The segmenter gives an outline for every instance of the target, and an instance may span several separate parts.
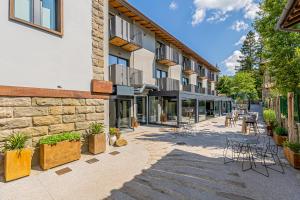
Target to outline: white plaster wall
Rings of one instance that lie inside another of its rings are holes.
[[[189,76],[190,84],[195,85],[197,85],[197,74],[193,74]]]
[[[91,1],[83,0],[77,0],[75,4],[73,0],[64,0],[64,35],[62,38],[34,28],[8,20],[9,0],[2,0],[0,3],[0,25],[1,29],[0,46],[0,85],[19,86],[46,88],[56,88],[60,86],[64,89],[90,91],[90,82],[92,78],[92,53],[91,22],[92,8]]]

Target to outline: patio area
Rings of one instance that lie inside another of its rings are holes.
[[[128,133],[124,136],[130,144],[125,147],[108,149],[106,153],[95,156],[89,155],[83,155],[81,160],[43,172],[36,169],[30,177],[7,183],[0,182],[0,200],[53,199],[57,200],[115,199],[210,199],[225,199],[242,200],[261,199],[265,200],[284,199],[295,200],[300,198],[300,172],[290,167],[284,158],[280,147],[280,157],[283,162],[285,175],[269,169],[269,178],[252,171],[242,172],[241,162],[223,163],[223,153],[226,137],[241,134],[241,120],[234,127],[224,127],[225,117],[218,117],[197,124],[195,129],[199,131],[193,136],[174,133],[174,128],[170,128],[154,126],[141,126],[132,133]],[[57,171],[68,167],[73,171],[58,176]],[[261,107],[253,106],[254,111],[259,111]],[[259,163],[258,169],[262,169]],[[263,130],[260,122],[259,127]]]

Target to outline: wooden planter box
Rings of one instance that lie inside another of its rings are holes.
[[[300,169],[300,154],[295,153],[287,147],[284,147],[284,152],[285,156],[289,162],[294,168],[299,169]]]
[[[282,136],[275,134],[274,133],[273,138],[275,143],[280,146],[283,146],[283,143],[289,138],[286,136]]]
[[[102,134],[90,135],[89,136],[89,152],[93,154],[97,154],[105,152],[106,148],[106,136],[103,132]]]
[[[81,156],[81,145],[80,141],[62,141],[64,142],[60,142],[55,145],[50,145],[44,144],[40,145],[40,165],[43,170],[46,170],[67,163],[77,160],[79,160]]]
[[[30,175],[31,170],[32,150],[28,148],[24,148],[26,149],[9,151],[5,152],[4,159],[4,171],[5,181],[9,181],[21,178]]]

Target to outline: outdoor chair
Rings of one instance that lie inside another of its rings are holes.
[[[224,164],[226,164],[232,162],[237,161],[240,155],[241,151],[241,146],[239,142],[233,140],[229,137],[226,137],[226,141],[224,150],[223,151]],[[231,157],[229,157],[227,156],[228,150],[231,150]],[[228,161],[225,160],[229,159],[228,160]]]

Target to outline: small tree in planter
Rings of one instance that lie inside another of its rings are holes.
[[[39,142],[40,144],[40,165],[43,170],[46,170],[57,166],[77,160],[79,160],[81,156],[81,142],[80,144],[81,135],[78,133],[70,132],[66,132],[64,133],[50,136],[42,138]]]
[[[275,126],[276,122],[276,115],[274,110],[270,109],[266,109],[265,111],[264,109],[263,116],[267,126],[267,132],[269,136],[273,136],[273,130]]]
[[[299,169],[300,169],[300,143],[297,142],[295,143],[287,141],[284,144],[284,152],[285,156],[289,162],[294,168]]]
[[[118,138],[119,140],[120,136],[120,132],[118,128],[110,128],[109,131],[110,140],[108,141],[110,141],[110,145],[114,145]]]
[[[276,127],[275,129],[275,133],[273,137],[276,144],[280,146],[282,146],[285,141],[287,141],[288,137],[288,131],[283,127]]]
[[[9,181],[21,178],[30,175],[31,170],[32,150],[29,148],[25,148],[25,144],[28,139],[29,139],[27,135],[20,133],[16,133],[18,134],[10,135],[6,140],[6,142],[4,148],[4,171],[5,181]]]
[[[104,125],[101,123],[92,123],[90,126],[89,144],[89,152],[93,154],[97,154],[105,152],[106,148],[106,135],[104,131]]]

